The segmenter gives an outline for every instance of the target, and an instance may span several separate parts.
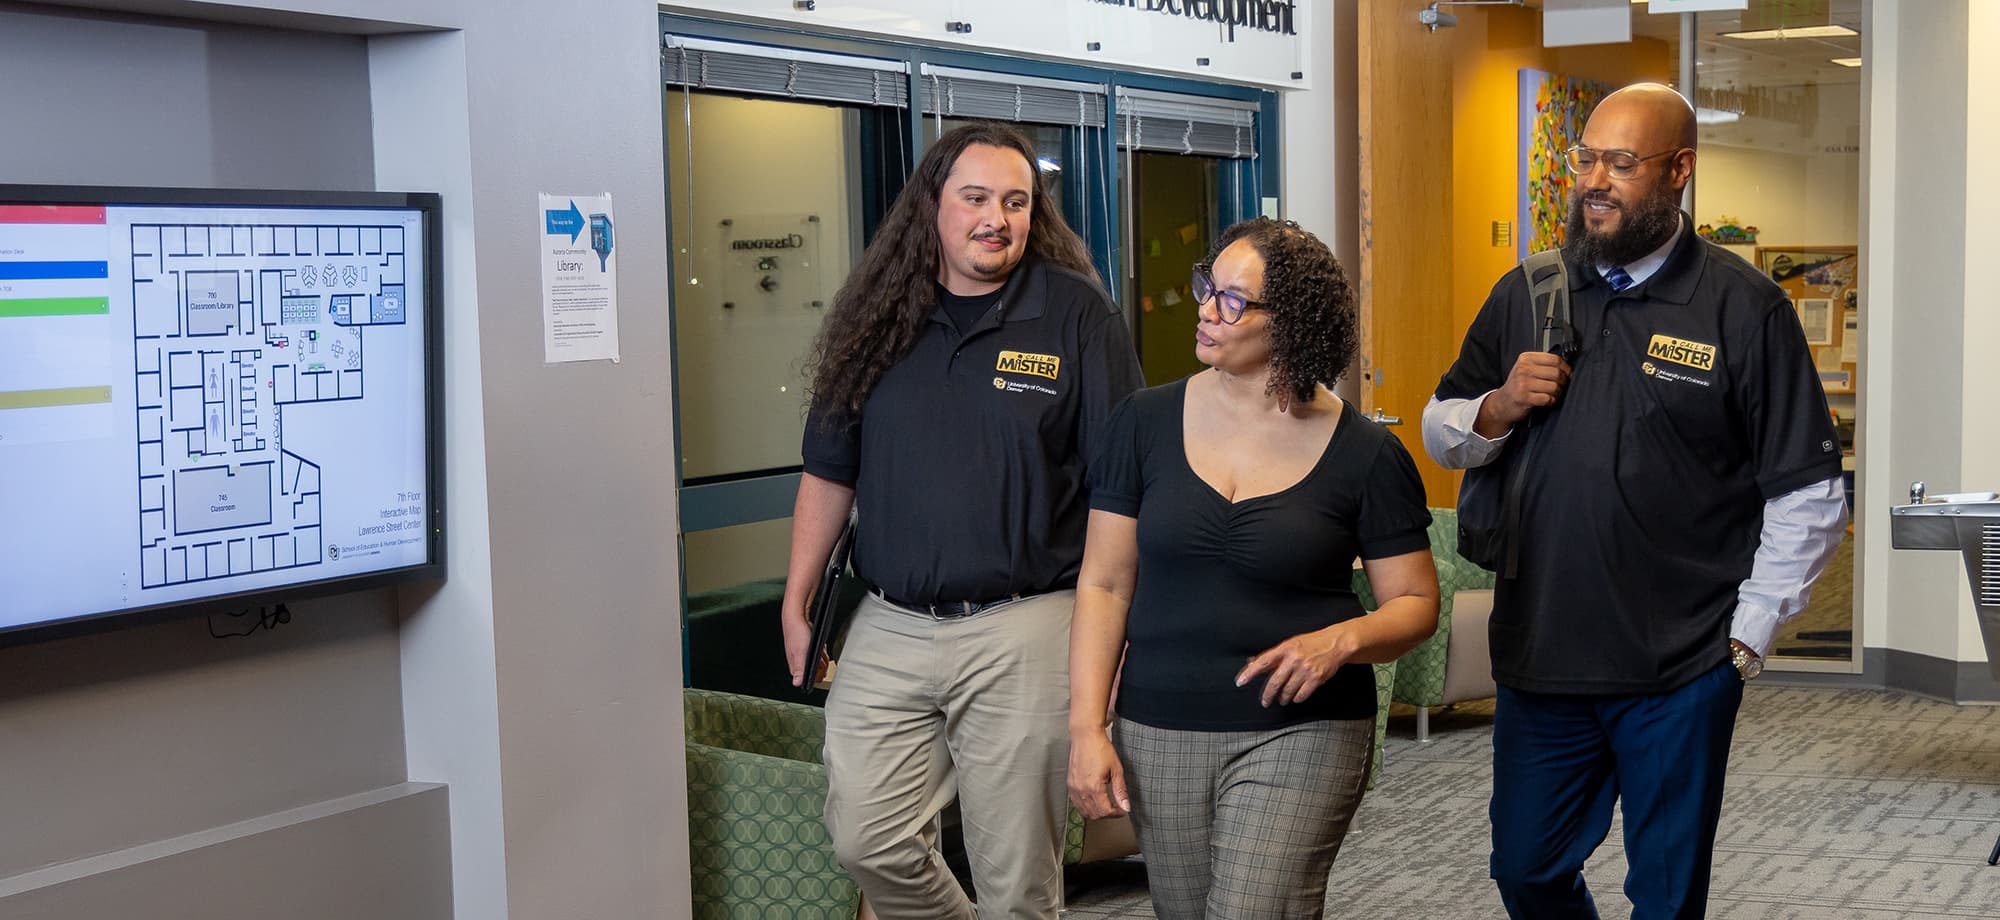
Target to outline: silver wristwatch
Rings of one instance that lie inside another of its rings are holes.
[[[1763,658],[1733,640],[1730,644],[1731,661],[1742,680],[1747,681],[1757,678],[1763,670]]]

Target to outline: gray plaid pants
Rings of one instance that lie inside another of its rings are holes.
[[[1373,720],[1314,721],[1272,730],[1219,732],[1160,729],[1120,718],[1112,736],[1125,769],[1134,825],[1145,860],[1156,915],[1162,920],[1246,920],[1252,918],[1316,920],[1323,917],[1328,874],[1367,785],[1373,736]]]

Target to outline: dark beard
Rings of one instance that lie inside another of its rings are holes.
[[[1619,229],[1610,234],[1594,234],[1587,231],[1584,216],[1585,209],[1581,193],[1572,196],[1562,249],[1568,262],[1589,266],[1604,264],[1622,266],[1637,261],[1660,247],[1677,228],[1680,211],[1668,185],[1664,194],[1659,188],[1635,204],[1625,206]]]

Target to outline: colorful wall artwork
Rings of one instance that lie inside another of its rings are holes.
[[[1565,150],[1580,143],[1586,120],[1593,109],[1613,88],[1610,84],[1574,78],[1533,69],[1521,69],[1519,95],[1521,114],[1520,153],[1524,192],[1521,199],[1520,225],[1525,231],[1517,235],[1521,257],[1561,245],[1573,180],[1562,158]]]
[[[1697,234],[1708,241],[1724,245],[1743,245],[1756,243],[1759,231],[1754,225],[1744,225],[1735,217],[1723,215],[1718,218],[1719,225],[1701,223],[1696,230]]]

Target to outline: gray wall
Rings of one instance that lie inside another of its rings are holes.
[[[1312,30],[1299,40],[1310,88],[1303,92],[1280,92],[1282,147],[1280,194],[1283,215],[1324,239],[1352,280],[1358,278],[1360,227],[1358,162],[1359,158],[1357,42],[1357,0],[1310,0]],[[1344,400],[1359,401],[1360,355],[1332,387]]]
[[[433,189],[444,197],[445,376],[448,403],[445,431],[450,530],[447,583],[406,589],[401,596],[404,729],[410,776],[450,783],[453,901],[461,918],[507,917],[506,869],[485,449],[474,225],[471,208],[472,159],[463,32],[427,32],[378,37],[370,40],[378,186]]]
[[[1963,2],[1949,2],[1900,19],[1898,59],[1901,64],[1897,127],[1894,225],[1898,228],[1890,315],[1898,359],[1892,364],[1890,421],[1895,437],[1889,458],[1891,482],[1929,481],[1935,491],[1960,491],[1961,419],[1964,366],[1959,343],[1965,327],[1967,267],[1963,245],[1967,215],[1965,197],[1966,125],[1961,113],[1967,112],[1967,9]],[[1904,553],[1890,573],[1889,593],[1901,607],[1956,612],[1965,576],[1957,553]],[[1957,656],[1956,616],[1892,619],[1885,645],[1953,661]],[[1908,499],[1883,496],[1893,503]]]
[[[588,0],[563,4],[445,0],[295,0],[264,3],[82,0],[65,6],[170,10],[188,23],[150,24],[118,13],[78,18],[15,6],[0,29],[0,85],[50,87],[35,111],[71,132],[70,151],[0,149],[0,175],[24,181],[343,186],[441,190],[446,200],[447,445],[451,580],[444,584],[326,604],[372,651],[366,661],[327,662],[319,692],[324,717],[365,738],[380,777],[449,784],[451,895],[458,917],[684,917],[689,888],[680,694],[680,656],[657,14],[648,2]],[[619,222],[622,363],[542,364],[535,194],[611,193]],[[149,736],[143,692],[114,674],[75,690],[31,685],[6,697],[0,717],[47,723],[75,691],[91,698],[105,736],[138,735],[124,750],[157,756],[200,734],[177,723]],[[344,737],[310,732],[297,750],[268,751],[247,731],[219,742],[238,759],[310,773]],[[320,114],[294,99],[273,110],[268,92],[333,85],[341,131],[316,124],[305,140],[262,127]],[[158,673],[150,692],[194,693],[219,665],[201,645]],[[95,822],[89,790],[57,773],[42,780],[73,809],[36,811],[40,821]],[[202,807],[91,847],[175,831],[188,835],[236,817]],[[69,43],[74,90],[49,77],[47,59],[29,68],[30,44]],[[61,644],[53,671],[94,656],[105,643],[139,642],[113,634]],[[240,653],[277,681],[290,664],[274,641]],[[175,883],[192,890],[231,881],[210,862],[195,862]],[[352,36],[256,33],[194,20],[267,23]],[[154,106],[193,106],[199,130],[170,131]],[[293,624],[300,654],[326,654],[331,642]],[[132,133],[103,123],[156,127],[153,149],[130,148]],[[0,738],[0,775],[16,776],[12,738]],[[158,155],[184,171],[146,173],[133,164]],[[364,683],[376,690],[346,702],[330,686]],[[400,846],[387,816],[371,839]],[[77,750],[74,761],[104,771],[97,753]],[[70,859],[78,844],[28,859]],[[55,905],[98,910],[82,897]],[[143,916],[145,899],[122,902]]]
[[[451,872],[447,835],[447,791],[436,784],[400,784],[61,866],[0,883],[0,915],[10,920],[66,920],[143,917],[147,920],[216,920],[220,918],[283,918],[287,920],[428,920],[452,915],[451,889],[440,882]]]
[[[1978,296],[1982,266],[1966,251],[1983,207],[1971,180],[1979,174],[1978,148],[1968,140],[1969,69],[1981,45],[1970,37],[1966,0],[1939,0],[1918,10],[1907,4],[1871,3],[1866,41],[1871,79],[1864,116],[1865,175],[1862,427],[1858,435],[1862,459],[1857,509],[1863,627],[1868,673],[1891,687],[1958,700],[1992,699],[1992,681],[1980,682],[1972,663],[1984,657],[1976,638],[1967,639],[1972,617],[1963,563],[1957,553],[1896,551],[1891,548],[1886,508],[1906,501],[1909,483],[1924,479],[1934,493],[1991,488],[1991,460],[1975,444],[1989,429],[1988,386],[1980,381],[1979,352],[1991,335],[1975,330],[1986,308]]]
[[[675,504],[657,9],[631,0],[459,3],[448,0],[317,0],[260,7],[355,18],[397,19],[460,30],[455,38],[397,37],[370,42],[376,74],[396,73],[403,86],[377,85],[377,167],[384,180],[458,189],[447,253],[452,318],[476,298],[477,325],[451,335],[454,420],[451,438],[455,537],[452,581],[437,596],[403,596],[406,712],[413,778],[452,784],[455,895],[461,917],[684,917],[689,899]],[[617,207],[622,362],[543,365],[536,193],[611,194]],[[461,381],[476,361],[476,397]],[[485,410],[476,422],[464,417],[474,398]],[[497,748],[497,775],[484,747]]]
[[[189,22],[118,20],[99,14],[0,2],[0,86],[0,124],[10,125],[9,142],[0,146],[0,175],[8,182],[66,184],[341,188],[373,187],[366,42],[361,38],[264,29],[224,28]]]
[[[199,619],[0,648],[0,828],[0,879],[400,783],[406,778],[394,602],[389,593],[377,592],[297,604],[291,626],[251,638],[215,641]],[[0,115],[11,136],[0,148],[0,175],[15,183],[366,188],[373,186],[366,44],[360,38],[127,20],[0,4]],[[55,889],[1,890],[0,917],[65,902],[79,908],[108,890],[86,878]],[[410,849],[385,844],[383,852],[423,864],[421,843],[412,837]],[[355,828],[371,827],[371,812],[349,818]]]
[[[665,201],[657,10],[652,3],[606,0],[571,1],[551,16],[549,4],[516,1],[467,8],[465,27],[478,265],[492,567],[509,910],[513,918],[680,916],[688,902],[685,760],[682,730],[677,517],[674,488]],[[622,362],[544,366],[542,360],[535,192],[611,192],[619,223]]]
[[[231,640],[212,640],[200,619],[0,649],[0,775],[7,778],[0,808],[0,878],[400,782],[404,779],[396,636],[383,594],[296,604],[293,623],[269,634]]]

